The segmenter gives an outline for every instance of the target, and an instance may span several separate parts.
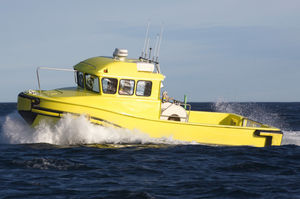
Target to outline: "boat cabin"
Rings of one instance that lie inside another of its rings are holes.
[[[117,48],[113,57],[94,57],[83,61],[74,66],[74,68],[77,72],[76,76],[76,80],[79,90],[89,91],[90,92],[98,95],[97,104],[101,103],[101,108],[105,108],[133,116],[140,116],[148,118],[157,119],[160,117],[161,102],[160,97],[161,83],[165,77],[156,71],[154,63],[146,62],[142,60],[127,59],[127,54],[123,51]]]

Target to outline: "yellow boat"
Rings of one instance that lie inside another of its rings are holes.
[[[112,57],[94,57],[83,61],[74,66],[76,87],[50,90],[30,90],[22,92],[18,95],[18,110],[20,114],[30,125],[35,126],[44,120],[55,122],[66,114],[80,115],[84,114],[93,123],[105,126],[134,130],[138,130],[154,138],[167,137],[171,137],[176,140],[214,145],[232,145],[239,146],[244,145],[260,147],[271,146],[277,146],[281,144],[283,134],[279,129],[257,122],[236,114],[212,112],[193,111],[188,104],[179,102],[171,99],[164,93],[161,98],[161,85],[165,77],[160,72],[158,61],[151,60],[144,57],[137,59],[127,59],[128,51],[124,49],[116,49]],[[37,68],[37,74],[40,69],[51,69],[49,68]]]

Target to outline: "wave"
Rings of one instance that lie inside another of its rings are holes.
[[[153,138],[149,137],[148,135],[137,130],[132,130],[109,127],[105,127],[93,124],[88,121],[84,115],[77,117],[70,115],[65,116],[54,125],[43,121],[36,127],[32,129],[16,112],[6,116],[2,129],[1,139],[3,143],[17,144],[38,143],[47,143],[57,145],[67,145],[90,144],[188,144],[185,142],[175,140],[171,137]]]
[[[59,170],[71,170],[83,168],[86,168],[86,165],[71,161],[60,159],[52,158],[36,157],[38,158],[30,159],[25,159],[27,160],[20,159],[12,160],[12,162],[11,162],[14,166],[30,168],[44,170],[52,169]]]

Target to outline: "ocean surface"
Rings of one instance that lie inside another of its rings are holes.
[[[66,115],[55,127],[45,123],[34,129],[30,128],[17,113],[15,103],[0,103],[0,198],[181,198],[276,198],[280,199],[285,198],[291,199],[300,197],[300,103],[233,103],[220,102],[216,103],[192,103],[192,109],[196,110],[230,112],[237,113],[282,129],[284,133],[283,146],[262,148],[249,147],[207,146],[194,143],[181,142],[170,138],[153,139],[140,132],[124,130],[116,130],[93,125],[87,122],[84,116],[75,118]]]

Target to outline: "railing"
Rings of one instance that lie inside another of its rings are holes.
[[[41,94],[41,88],[40,84],[39,71],[41,69],[47,70],[62,71],[76,72],[76,70],[70,69],[59,68],[45,67],[37,67],[36,71],[38,83],[39,91]],[[74,74],[75,76],[75,73]]]
[[[186,107],[188,107],[188,113],[187,117],[186,118],[186,122],[188,122],[190,116],[191,106],[192,105],[185,103],[181,103],[181,101],[179,105],[184,107],[185,109],[186,110],[187,110]]]

